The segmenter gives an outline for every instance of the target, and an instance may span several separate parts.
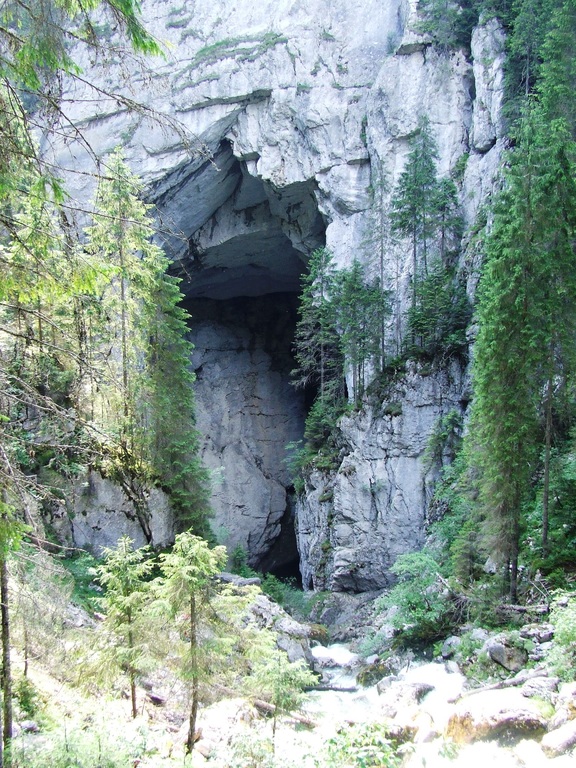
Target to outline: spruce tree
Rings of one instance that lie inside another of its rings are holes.
[[[220,546],[210,550],[206,541],[186,532],[177,535],[172,551],[160,555],[160,564],[162,575],[155,583],[154,588],[158,604],[164,608],[172,619],[177,619],[177,625],[182,641],[182,647],[178,662],[178,674],[189,686],[191,704],[190,708],[186,749],[187,753],[191,753],[196,739],[196,723],[200,694],[200,683],[206,666],[200,634],[202,620],[210,610],[210,597],[215,593],[216,587],[213,577],[226,565],[227,555],[225,547]]]
[[[104,623],[104,629],[111,631],[116,640],[111,649],[114,662],[118,668],[127,672],[129,682],[132,716],[136,719],[137,713],[136,682],[146,655],[146,647],[142,640],[143,608],[147,599],[146,586],[146,578],[150,575],[153,565],[151,561],[146,559],[149,553],[147,548],[134,549],[133,541],[125,536],[119,539],[114,549],[107,548],[103,550],[104,563],[98,567],[99,580],[106,590],[103,600],[106,617]]]
[[[417,304],[417,283],[421,274],[426,275],[428,270],[428,251],[431,238],[436,229],[436,220],[435,202],[437,195],[437,180],[436,161],[438,154],[436,143],[432,135],[428,118],[420,118],[417,131],[410,141],[410,151],[392,198],[392,212],[391,217],[392,231],[410,239],[412,254],[412,308]]]
[[[142,185],[125,164],[121,151],[117,150],[108,161],[109,177],[100,181],[94,222],[87,230],[89,252],[102,264],[102,301],[105,315],[111,318],[99,341],[100,355],[105,365],[101,391],[105,397],[106,429],[118,423],[119,453],[112,465],[125,490],[134,503],[144,532],[149,540],[151,535],[145,496],[146,485],[157,482],[170,493],[178,528],[193,527],[197,533],[208,534],[209,498],[208,476],[199,459],[198,437],[194,422],[193,375],[189,368],[192,346],[187,337],[186,312],[179,306],[182,296],[176,279],[168,275],[168,259],[153,241],[154,228],[148,207],[140,198]]]
[[[478,318],[479,329],[475,349],[474,372],[474,400],[469,440],[476,449],[476,463],[480,470],[481,502],[490,530],[493,547],[507,566],[507,580],[511,599],[516,600],[522,507],[528,496],[539,454],[541,414],[545,410],[547,452],[550,450],[551,382],[573,364],[574,315],[576,310],[576,284],[573,267],[576,226],[576,188],[573,177],[573,147],[564,121],[547,122],[538,106],[525,116],[520,127],[517,148],[509,155],[505,188],[495,208],[494,223],[486,243],[486,262],[479,289]]]
[[[296,387],[317,387],[320,399],[337,397],[340,390],[343,362],[336,325],[336,313],[333,298],[335,275],[332,253],[325,247],[312,252],[307,271],[302,278],[302,288],[298,313],[299,317],[295,335],[294,350],[297,367],[292,373],[293,382]]]
[[[354,260],[350,268],[339,272],[336,278],[332,302],[333,301],[343,357],[352,374],[352,397],[358,405],[366,389],[367,377],[367,367],[371,362],[373,370],[377,368],[382,348],[381,339],[383,320],[389,310],[388,295],[381,289],[379,279],[371,283],[366,282],[364,269],[358,260]]]

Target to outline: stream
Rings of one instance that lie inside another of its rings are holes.
[[[288,768],[324,768],[323,757],[327,742],[339,732],[363,724],[391,719],[397,728],[408,727],[416,730],[414,743],[407,746],[403,768],[485,768],[490,764],[496,768],[574,768],[574,757],[566,756],[548,759],[535,739],[516,740],[506,746],[496,741],[476,741],[471,744],[457,745],[442,736],[456,707],[454,700],[460,697],[465,688],[465,679],[454,662],[410,663],[396,675],[370,687],[357,686],[356,677],[363,665],[363,661],[344,644],[312,648],[316,669],[322,677],[321,690],[309,692],[300,713],[315,724],[313,728],[306,728],[285,718],[278,722],[275,737],[276,764]],[[227,766],[231,764],[223,755],[236,743],[249,743],[252,751],[273,732],[271,721],[250,721],[244,700],[228,700],[214,706],[214,727],[218,729],[219,746],[216,750],[223,760],[208,760],[206,766]],[[504,707],[510,690],[492,691],[492,706],[498,709],[500,701]],[[263,767],[269,765],[263,757],[235,764]],[[329,768],[355,768],[363,763],[351,762]],[[465,700],[475,699],[475,695],[469,695]]]

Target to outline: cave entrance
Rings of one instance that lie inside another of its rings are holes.
[[[214,512],[212,526],[219,541],[226,544],[231,554],[237,546],[246,551],[250,566],[283,577],[301,578],[294,526],[294,494],[286,462],[286,446],[303,438],[306,409],[305,396],[290,385],[290,373],[295,365],[292,352],[301,276],[310,253],[325,243],[325,223],[317,208],[314,181],[277,187],[256,177],[256,158],[236,159],[228,142],[223,142],[216,157],[174,180],[172,185],[165,182],[156,199],[158,210],[184,233],[185,237],[168,239],[165,245],[182,280],[186,306],[191,315],[191,339],[195,346],[191,364],[196,373],[197,426],[202,439],[202,457],[213,478],[212,505]]]

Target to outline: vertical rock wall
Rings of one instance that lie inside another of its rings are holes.
[[[178,122],[160,124],[142,112],[130,112],[98,93],[97,108],[87,85],[69,90],[69,115],[98,156],[122,142],[131,166],[148,183],[149,199],[157,205],[165,247],[184,278],[183,287],[190,300],[214,302],[198,310],[192,332],[197,348],[193,363],[198,373],[198,423],[204,435],[204,457],[214,473],[215,528],[231,543],[244,543],[256,563],[273,544],[286,503],[289,483],[283,463],[283,443],[302,435],[303,405],[288,385],[288,364],[276,365],[275,352],[254,322],[261,310],[248,309],[247,297],[275,304],[277,293],[297,291],[298,277],[311,251],[325,242],[342,268],[358,257],[372,274],[378,274],[383,244],[385,281],[395,298],[391,334],[402,328],[409,299],[412,262],[409,243],[391,239],[387,223],[392,190],[402,171],[420,115],[427,115],[439,148],[439,173],[456,173],[468,234],[480,207],[492,193],[504,138],[501,118],[503,34],[494,20],[475,30],[471,52],[440,53],[417,31],[416,0],[235,0],[200,0],[176,7],[167,0],[150,0],[143,9],[156,36],[170,43],[166,59],[152,64],[152,70],[128,71],[113,61],[95,75],[103,89],[119,89]],[[468,398],[466,372],[454,365],[433,372],[409,371],[377,404],[343,420],[341,461],[331,474],[313,474],[297,508],[297,531],[305,586],[359,591],[384,586],[396,555],[420,547],[433,474],[422,457],[438,419],[453,409],[463,413]],[[60,162],[71,169],[89,168],[89,152],[71,138],[54,149]],[[479,264],[466,234],[459,266],[473,294]],[[90,193],[90,175],[71,175],[73,195],[86,201]],[[280,317],[263,313],[260,319],[289,347]],[[181,129],[193,138],[192,147],[182,140]]]

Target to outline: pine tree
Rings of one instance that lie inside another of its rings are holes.
[[[182,679],[189,684],[191,703],[186,751],[191,754],[195,742],[196,732],[196,723],[200,694],[200,682],[204,668],[200,632],[202,618],[208,610],[210,597],[215,591],[214,575],[223,568],[227,560],[226,548],[221,546],[211,549],[204,540],[185,532],[177,535],[173,549],[159,556],[162,576],[155,584],[156,599],[165,606],[169,616],[179,619],[177,624],[183,640],[182,653],[179,659],[178,671]]]
[[[373,368],[377,367],[382,347],[381,338],[383,319],[389,309],[388,296],[382,290],[378,280],[367,285],[363,268],[359,261],[355,260],[350,268],[339,272],[336,277],[332,301],[334,305],[342,352],[347,365],[352,373],[352,398],[358,405],[365,391],[368,364],[372,363]]]
[[[294,348],[297,367],[292,373],[294,386],[302,388],[310,386],[318,388],[320,398],[336,398],[339,394],[343,368],[343,364],[336,324],[335,306],[332,297],[334,289],[335,273],[331,252],[325,248],[319,248],[311,255],[307,273],[303,277],[299,308],[299,318],[296,329]]]
[[[391,217],[392,231],[410,239],[412,252],[412,308],[417,305],[417,283],[421,274],[427,275],[429,242],[436,229],[436,220],[435,202],[437,195],[437,182],[436,161],[438,154],[436,143],[432,135],[428,118],[422,118],[419,122],[417,131],[410,141],[410,151],[392,198],[392,212]]]
[[[146,586],[146,578],[150,575],[153,565],[150,559],[146,559],[149,553],[147,548],[134,549],[132,540],[125,536],[119,539],[114,549],[107,548],[103,550],[104,563],[98,567],[99,579],[107,591],[103,600],[106,616],[103,628],[111,631],[118,641],[112,646],[113,662],[121,669],[126,671],[129,679],[132,717],[137,717],[136,681],[146,654],[146,648],[142,640],[143,608],[147,599]]]
[[[450,256],[457,250],[462,235],[463,227],[462,216],[457,197],[457,190],[453,181],[448,178],[442,178],[438,180],[432,205],[433,214],[435,218],[435,229],[440,241],[438,245],[441,264],[446,268],[452,267]]]
[[[551,405],[551,383],[559,370],[573,365],[574,313],[576,309],[576,287],[573,266],[576,225],[576,189],[569,155],[571,143],[564,122],[545,122],[539,108],[524,117],[517,146],[508,159],[507,185],[496,206],[493,226],[487,241],[486,263],[479,290],[478,318],[479,328],[475,349],[473,410],[470,438],[476,447],[476,461],[479,468],[482,505],[491,529],[493,546],[507,566],[509,593],[516,600],[522,504],[526,501],[539,453],[539,420],[544,392],[548,452]]]
[[[102,303],[105,315],[111,319],[98,343],[106,366],[101,391],[107,398],[105,427],[109,430],[118,423],[119,451],[114,467],[120,481],[135,505],[143,531],[150,540],[145,486],[157,481],[169,491],[179,527],[193,526],[198,533],[208,533],[209,497],[208,475],[199,458],[197,433],[194,423],[193,375],[188,368],[192,347],[187,338],[186,312],[178,305],[182,298],[177,280],[167,275],[168,259],[152,239],[154,229],[148,207],[140,199],[141,185],[125,164],[121,151],[117,150],[108,161],[110,177],[102,180],[98,190],[95,223],[87,229],[89,251],[102,265]]]
[[[574,96],[576,85],[576,0],[555,0],[560,4],[551,16],[548,33],[541,49],[542,62],[539,82],[537,87],[538,99],[547,120],[561,121],[569,132],[573,140],[576,139],[576,100]]]

